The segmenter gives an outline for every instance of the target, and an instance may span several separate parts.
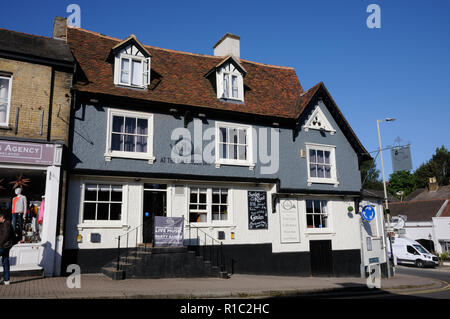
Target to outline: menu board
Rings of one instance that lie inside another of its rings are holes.
[[[268,225],[267,202],[267,192],[263,191],[248,191],[248,203],[249,225],[249,230],[258,229],[268,229]]]

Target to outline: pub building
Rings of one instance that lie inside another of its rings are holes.
[[[206,265],[202,270],[209,276],[208,263],[221,267],[222,271],[237,273],[307,276],[311,275],[359,276],[367,265],[362,253],[362,222],[359,214],[361,193],[359,164],[370,157],[324,85],[320,83],[304,91],[293,68],[259,63],[240,58],[240,36],[227,34],[213,46],[214,55],[181,52],[142,44],[134,34],[122,40],[80,28],[67,27],[67,41],[77,63],[74,76],[70,176],[65,226],[63,265],[79,264],[82,272],[103,272],[114,277],[115,269],[128,277],[200,276],[199,267],[192,266],[197,261],[188,255],[178,260],[167,251],[152,250],[153,255],[137,254],[131,261],[125,254],[146,249],[154,243],[154,216],[183,218],[184,224],[184,244],[204,258]],[[384,241],[382,235],[371,249],[383,257]],[[382,215],[378,210],[375,222],[381,235]],[[379,258],[378,264],[386,263],[386,259]]]
[[[59,224],[63,219],[64,199],[66,172],[64,165],[67,153],[70,107],[70,89],[73,71],[73,57],[64,40],[31,35],[0,28],[0,209],[15,221],[16,231],[21,241],[10,250],[10,261],[12,276],[21,272],[32,273],[47,276],[55,276],[60,275],[63,240],[63,229]]]

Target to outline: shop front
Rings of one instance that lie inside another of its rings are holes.
[[[56,238],[56,231],[58,215],[61,180],[61,167],[62,145],[57,144],[30,142],[0,139],[0,209],[8,215],[13,221],[16,231],[20,238],[20,242],[11,249],[10,254],[11,272],[30,271],[42,271],[45,276],[59,275],[59,268],[61,253]]]

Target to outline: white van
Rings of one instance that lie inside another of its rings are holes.
[[[397,264],[415,265],[420,268],[427,266],[435,267],[439,265],[439,258],[432,254],[416,241],[406,238],[402,238],[396,237],[392,239],[392,248],[394,253],[394,257],[397,261]],[[390,251],[390,248],[388,244],[388,251]]]

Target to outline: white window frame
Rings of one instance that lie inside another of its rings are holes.
[[[154,127],[153,114],[149,113],[138,112],[115,109],[108,108],[107,117],[107,125],[106,148],[104,156],[106,161],[110,161],[113,157],[121,158],[140,159],[144,160],[148,160],[148,164],[153,164],[155,160],[153,153],[153,143]],[[148,123],[147,132],[148,130],[147,147],[147,153],[137,152],[115,151],[111,150],[112,134],[112,130],[113,116],[133,117],[138,118],[147,119]]]
[[[132,87],[137,88],[144,88],[150,84],[151,59],[140,56],[132,55],[124,53],[120,53],[114,62],[118,64],[115,68],[115,84],[122,86]],[[138,61],[142,63],[142,85],[138,85],[132,84],[132,61]],[[122,61],[125,59],[129,60],[129,67],[128,82],[122,82]]]
[[[9,81],[8,93],[7,102],[6,121],[4,122],[0,122],[0,127],[5,127],[3,128],[9,127],[9,121],[11,105],[11,97],[12,89],[13,77],[12,75],[10,76],[0,76],[0,79],[5,79]]]
[[[333,207],[334,202],[331,198],[317,197],[312,196],[310,197],[304,198],[303,202],[304,212],[305,219],[304,219],[306,231],[306,233],[310,235],[319,234],[331,234],[331,235],[335,234],[334,230],[333,219]],[[312,201],[317,200],[322,201],[326,201],[327,213],[326,211],[328,226],[325,228],[308,228],[307,211],[307,203],[306,205],[307,200],[311,200]]]
[[[248,166],[252,171],[255,165],[253,158],[253,129],[251,125],[238,124],[234,123],[216,121],[215,124],[216,133],[215,136],[215,163],[217,168],[223,165]],[[246,129],[247,153],[247,160],[231,159],[226,159],[220,158],[220,128],[242,129]]]
[[[228,227],[233,226],[233,209],[232,211],[233,203],[233,190],[229,187],[224,186],[220,185],[213,186],[207,185],[189,185],[187,188],[187,206],[188,222],[196,226],[203,227]],[[206,210],[207,218],[207,222],[189,222],[190,218],[190,201],[191,189],[206,189],[206,204],[207,208]],[[227,190],[227,220],[212,220],[212,195],[213,189]]]
[[[234,65],[233,63],[229,62],[223,66],[216,72],[217,92],[217,98],[222,99],[239,101],[244,102],[243,76]],[[233,98],[232,90],[232,76],[237,76],[237,84],[238,96]],[[229,90],[229,96],[225,96],[224,87],[224,76],[228,76]],[[225,69],[233,67],[234,68],[233,72]]]
[[[127,206],[128,200],[127,196],[128,192],[128,184],[114,181],[96,180],[86,180],[82,179],[80,187],[81,192],[80,196],[79,217],[78,229],[82,230],[85,228],[124,228],[127,223]],[[108,185],[115,186],[122,186],[121,220],[84,220],[84,213],[85,191],[86,185],[90,184]]]
[[[307,182],[308,186],[312,186],[313,183],[324,184],[333,184],[336,188],[339,184],[337,178],[336,159],[335,152],[336,146],[332,145],[328,145],[309,143],[305,143],[306,147],[307,169],[307,175],[308,177]],[[310,176],[310,150],[314,150],[329,151],[330,153],[330,164],[331,168],[330,172],[331,174],[331,178],[327,178],[313,177]]]

